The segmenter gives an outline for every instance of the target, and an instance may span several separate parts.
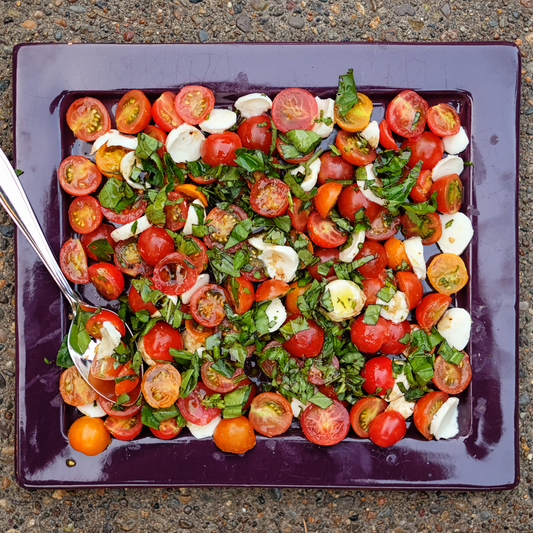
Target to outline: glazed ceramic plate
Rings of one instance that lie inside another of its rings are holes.
[[[88,146],[74,139],[64,120],[67,108],[75,98],[93,94],[111,107],[127,89],[143,89],[152,97],[187,84],[205,84],[217,94],[217,104],[224,105],[251,91],[274,95],[285,87],[303,87],[320,96],[334,96],[339,75],[353,67],[359,90],[368,94],[375,103],[374,117],[381,120],[386,105],[401,89],[417,89],[430,103],[451,102],[458,110],[472,140],[464,157],[474,163],[462,175],[465,185],[464,211],[472,220],[476,234],[465,256],[471,278],[458,303],[468,308],[474,320],[469,348],[474,376],[471,386],[461,397],[459,437],[446,441],[425,441],[412,426],[403,440],[391,449],[379,449],[369,441],[356,438],[353,433],[335,447],[319,447],[307,441],[296,426],[284,435],[273,439],[259,437],[255,448],[242,457],[220,452],[211,440],[197,441],[186,430],[174,441],[159,441],[146,430],[132,442],[114,440],[106,451],[93,459],[73,451],[67,443],[67,431],[76,411],[63,405],[57,388],[61,369],[44,361],[53,361],[67,328],[69,307],[43,266],[22,236],[17,234],[17,351],[16,471],[19,482],[26,487],[145,486],[248,486],[425,489],[509,489],[518,482],[517,411],[517,195],[519,80],[520,66],[518,48],[507,44],[341,44],[91,45],[19,45],[15,50],[15,166],[23,170],[22,182],[43,228],[56,254],[70,233],[66,215],[69,199],[59,188],[56,173],[59,164],[69,153],[86,153]],[[85,287],[84,297],[96,304],[105,304],[91,287]],[[67,467],[67,459],[74,459],[75,466]]]

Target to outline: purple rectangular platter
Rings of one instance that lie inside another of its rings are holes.
[[[342,443],[330,448],[317,446],[305,440],[296,424],[285,435],[271,440],[258,435],[257,446],[243,457],[222,453],[211,440],[197,441],[185,431],[174,441],[159,441],[146,430],[131,443],[114,440],[104,453],[91,459],[70,449],[66,432],[75,415],[62,401],[58,391],[60,368],[45,363],[45,358],[53,361],[68,326],[68,306],[42,264],[21,235],[17,234],[16,260],[17,344],[18,355],[16,405],[16,470],[19,483],[28,488],[115,486],[250,486],[419,489],[509,489],[518,484],[517,313],[518,275],[517,244],[517,207],[520,58],[518,48],[507,43],[431,44],[286,44],[20,45],[15,48],[14,88],[15,98],[15,167],[25,170],[21,180],[47,237],[57,255],[70,230],[66,215],[68,200],[57,183],[57,166],[70,153],[85,153],[88,146],[75,140],[65,123],[65,111],[75,98],[93,94],[111,107],[127,89],[143,89],[152,97],[187,84],[206,85],[216,93],[218,104],[227,104],[246,92],[275,93],[285,87],[303,87],[318,95],[334,95],[339,75],[353,67],[358,88],[371,96],[375,104],[374,117],[379,120],[391,98],[405,88],[417,90],[431,103],[449,101],[459,110],[471,140],[465,158],[475,163],[462,176],[465,186],[464,211],[472,220],[476,234],[465,256],[471,280],[457,302],[469,310],[474,321],[469,349],[474,377],[471,385],[461,398],[459,438],[428,442],[411,426],[405,439],[391,449],[381,449],[351,433]],[[96,304],[104,304],[93,289],[85,287],[84,297]],[[75,467],[67,467],[67,459],[75,459]]]

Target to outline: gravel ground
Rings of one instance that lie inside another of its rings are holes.
[[[15,354],[13,228],[6,214],[0,211],[0,533],[57,531],[93,533],[107,532],[192,531],[223,532],[227,531],[296,532],[352,533],[359,531],[402,533],[415,531],[460,532],[532,531],[533,455],[532,399],[533,395],[533,264],[532,211],[528,208],[533,199],[533,95],[531,79],[533,72],[533,0],[443,1],[360,0],[325,0],[299,1],[253,0],[236,3],[213,0],[52,0],[0,0],[0,144],[10,157],[12,150],[12,52],[14,44],[28,42],[103,42],[332,41],[455,41],[504,40],[517,42],[523,57],[520,189],[520,408],[521,482],[513,491],[488,493],[233,489],[229,490],[192,489],[41,491],[26,491],[17,485],[14,475],[13,415]]]

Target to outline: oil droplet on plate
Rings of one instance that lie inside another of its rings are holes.
[[[386,458],[387,463],[391,464],[393,465],[397,463],[397,457],[395,454],[391,453]]]

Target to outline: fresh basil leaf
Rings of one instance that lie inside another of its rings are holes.
[[[363,323],[370,325],[376,325],[380,316],[381,306],[376,304],[372,304],[367,307],[364,316]]]
[[[329,147],[331,150],[334,156],[341,156],[341,153],[338,148],[334,145],[329,145]]]
[[[302,316],[298,316],[297,318],[289,321],[280,328],[279,331],[286,341],[288,340],[298,333],[302,331],[309,329],[309,325],[306,319]]]
[[[91,252],[96,256],[98,260],[103,262],[107,262],[111,261],[114,253],[114,249],[108,241],[107,239],[103,238],[92,241],[87,248]]]
[[[329,407],[329,406],[333,404],[333,400],[329,398],[322,393],[317,391],[314,395],[309,398],[308,397],[308,401],[318,406],[323,409],[325,409]]]
[[[152,156],[152,154],[164,145],[161,142],[154,138],[142,132],[138,134],[138,145],[135,151],[135,155],[141,159],[146,159]]]
[[[185,183],[185,174],[183,170],[177,166],[168,152],[166,152],[163,159],[166,170],[168,176],[173,178],[172,180],[173,182],[177,181],[181,184]]]
[[[232,230],[228,238],[228,240],[224,248],[226,250],[242,242],[248,238],[253,223],[250,218],[245,218],[235,225]]]
[[[358,99],[356,86],[353,74],[353,69],[349,69],[347,74],[339,76],[339,84],[335,102],[335,106],[338,114],[344,117],[353,106],[358,103]]]
[[[210,170],[211,166],[201,160],[194,161],[188,162],[186,164],[188,172],[195,177],[202,177],[206,175]]]
[[[292,228],[291,220],[289,216],[285,215],[281,216],[275,217],[273,219],[276,226],[282,231],[286,233],[290,232]]]
[[[445,361],[450,364],[457,365],[463,360],[464,354],[462,351],[457,350],[449,345],[447,341],[444,340],[438,350],[438,355],[442,356]]]
[[[219,359],[211,365],[210,369],[220,374],[229,379],[231,379],[236,370],[232,366],[228,365],[224,359]]]
[[[322,137],[318,134],[312,131],[302,130],[289,130],[285,135],[296,149],[301,153],[305,155],[318,146],[322,140]]]
[[[141,421],[143,425],[150,427],[154,429],[159,430],[159,421],[155,417],[153,413],[153,409],[145,402],[142,407],[141,414]]]
[[[317,194],[317,190],[318,189],[314,188],[308,193],[305,192],[295,178],[290,172],[286,172],[283,181],[288,185],[290,189],[292,194],[303,202],[311,200]]]
[[[68,347],[68,334],[63,337],[63,339],[60,348],[57,355],[56,361],[56,365],[65,368],[69,368],[74,365],[69,352]]]
[[[386,284],[385,286],[376,293],[376,296],[382,300],[387,303],[391,301],[392,297],[393,298],[397,291],[396,287],[393,286],[395,285],[390,284]]]

